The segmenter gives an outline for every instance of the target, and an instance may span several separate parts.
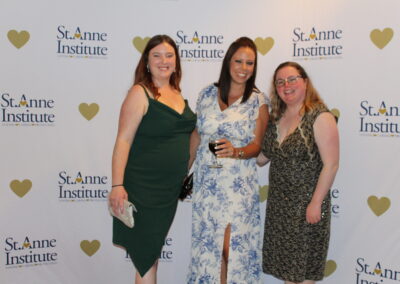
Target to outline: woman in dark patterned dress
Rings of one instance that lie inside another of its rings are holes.
[[[330,232],[330,196],[329,191],[337,172],[339,161],[339,139],[335,118],[329,111],[313,86],[310,79],[304,69],[298,64],[294,62],[284,62],[274,72],[271,99],[272,108],[271,117],[265,137],[262,151],[257,160],[259,166],[271,161],[269,173],[269,194],[266,212],[265,228],[263,248],[263,271],[285,281],[286,284],[293,283],[311,284],[323,278],[328,248]]]

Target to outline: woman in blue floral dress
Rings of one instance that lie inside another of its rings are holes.
[[[268,109],[265,96],[255,86],[257,59],[257,51],[252,39],[242,37],[231,44],[224,59],[218,83],[210,85],[202,90],[199,96],[196,108],[198,117],[196,128],[191,140],[192,161],[195,156],[192,222],[192,246],[190,270],[187,283],[261,283],[261,225],[259,205],[258,178],[255,158],[260,151],[268,120]],[[210,138],[216,138],[218,143],[223,143],[217,147],[218,162],[223,166],[219,168],[208,167],[214,162],[208,144]]]

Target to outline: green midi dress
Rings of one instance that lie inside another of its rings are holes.
[[[134,215],[135,223],[134,228],[130,229],[117,219],[113,219],[113,243],[125,247],[137,270],[142,276],[148,271],[159,257],[166,237],[175,215],[179,195],[183,179],[187,172],[189,155],[189,140],[196,123],[196,115],[192,112],[186,100],[183,114],[179,113],[160,102],[150,98],[146,91],[149,102],[149,107],[139,126],[129,154],[124,177],[124,184],[128,194],[128,200],[135,204],[137,211]]]

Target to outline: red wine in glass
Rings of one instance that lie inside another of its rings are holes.
[[[222,168],[222,165],[217,161],[216,152],[218,149],[215,148],[218,146],[223,144],[225,143],[219,142],[218,143],[214,140],[210,139],[209,142],[209,149],[213,155],[213,161],[212,165],[210,165],[207,167],[214,168]]]
[[[224,143],[218,143],[214,141],[210,141],[209,144],[209,150],[215,155],[216,155],[216,151],[217,151],[216,147],[223,144]]]

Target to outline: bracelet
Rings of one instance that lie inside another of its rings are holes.
[[[239,150],[238,154],[238,158],[240,159],[244,159],[244,154],[245,154],[243,150]]]
[[[245,152],[244,154],[243,148],[234,148],[233,155],[234,158],[239,159],[244,159]]]
[[[124,184],[116,184],[118,185],[113,185],[111,186],[112,188],[120,186],[124,186]]]

